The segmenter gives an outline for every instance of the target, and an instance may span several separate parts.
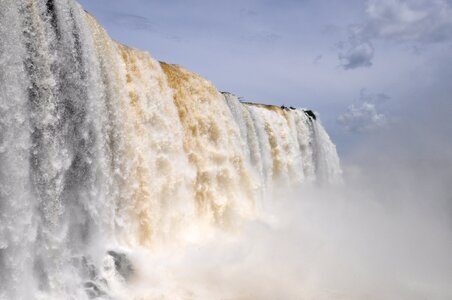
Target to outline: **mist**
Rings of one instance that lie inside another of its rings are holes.
[[[264,214],[259,219],[245,223],[238,233],[215,232],[211,236],[186,246],[182,252],[171,251],[151,257],[134,256],[139,262],[140,281],[130,287],[139,295],[157,299],[450,299],[452,295],[452,259],[451,192],[447,183],[451,181],[451,160],[443,160],[441,165],[419,160],[417,164],[392,161],[388,159],[382,164],[375,160],[371,167],[344,164],[346,182],[343,186],[329,187],[304,186],[298,191],[269,203]]]
[[[342,161],[344,172],[344,184],[339,186],[302,186],[299,190],[285,194],[265,204],[265,210],[258,219],[242,223],[242,227],[232,232],[217,231],[185,246],[183,250],[169,250],[151,257],[137,254],[131,256],[139,261],[140,280],[130,286],[138,296],[145,296],[151,299],[413,299],[451,299],[452,295],[452,205],[452,157],[446,131],[439,130],[432,134],[419,115],[412,120],[398,123],[390,130],[371,136]],[[445,121],[438,117],[437,122]]]

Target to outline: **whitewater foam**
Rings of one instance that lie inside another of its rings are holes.
[[[202,239],[213,230],[237,231],[244,221],[259,218],[268,202],[273,200],[279,189],[292,189],[304,183],[315,182],[333,183],[341,180],[341,170],[335,148],[320,123],[300,110],[286,110],[279,107],[240,102],[235,95],[220,92],[207,80],[178,66],[158,62],[147,53],[127,47],[111,40],[103,28],[73,0],[1,0],[0,8],[0,200],[0,299],[77,299],[111,297],[127,288],[114,259],[135,251],[161,251],[168,244],[182,244]]]

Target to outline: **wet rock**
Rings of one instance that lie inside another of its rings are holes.
[[[85,290],[87,294],[90,298],[96,298],[107,295],[106,294],[101,288],[100,289],[96,283],[89,281],[91,282],[87,282],[84,284]]]
[[[126,280],[127,280],[133,275],[134,271],[133,266],[130,260],[128,259],[126,254],[114,251],[108,251],[107,254],[111,256],[113,258],[115,266],[116,271]]]
[[[314,120],[316,120],[316,116],[314,112],[311,110],[304,110],[304,113],[308,116]]]

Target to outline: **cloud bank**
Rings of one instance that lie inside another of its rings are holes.
[[[339,57],[341,64],[344,69],[355,69],[361,67],[368,67],[372,66],[372,60],[374,56],[374,48],[370,38],[363,32],[367,29],[362,25],[356,24],[348,26],[348,41],[339,45],[341,52],[339,53]]]
[[[343,42],[338,56],[342,67],[346,70],[372,66],[372,61],[374,57],[374,49],[372,41],[377,40],[383,40],[391,42],[407,44],[413,47],[414,49],[431,44],[449,42],[452,38],[452,6],[450,1],[444,0],[371,0],[367,2],[366,15],[366,20],[360,24],[350,25],[348,29],[348,40]]]
[[[410,42],[426,44],[448,41],[452,38],[452,11],[451,2],[446,0],[372,0],[368,2],[367,11],[368,17],[367,30],[369,34],[375,37],[389,39],[400,42]]]
[[[386,127],[388,124],[387,116],[379,111],[378,107],[390,99],[390,97],[383,93],[373,94],[365,89],[361,89],[359,103],[350,105],[345,112],[338,117],[338,123],[348,131],[353,132],[359,132],[361,133],[374,131]]]
[[[360,106],[352,105],[348,107],[347,112],[343,114],[338,118],[338,122],[348,130],[354,132],[367,132],[375,130],[381,128],[385,127],[387,124],[386,116],[378,112],[376,108],[375,104],[364,102]]]

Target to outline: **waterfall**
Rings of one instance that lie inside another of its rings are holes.
[[[0,299],[114,299],[115,286],[126,282],[134,269],[126,253],[136,248],[152,251],[168,243],[183,242],[189,232],[208,226],[227,229],[244,220],[256,218],[278,191],[307,183],[334,183],[340,181],[341,171],[335,147],[317,119],[300,109],[285,109],[275,106],[241,102],[234,94],[220,92],[207,80],[176,65],[160,63],[144,52],[124,46],[112,40],[101,26],[73,0],[0,0]]]

